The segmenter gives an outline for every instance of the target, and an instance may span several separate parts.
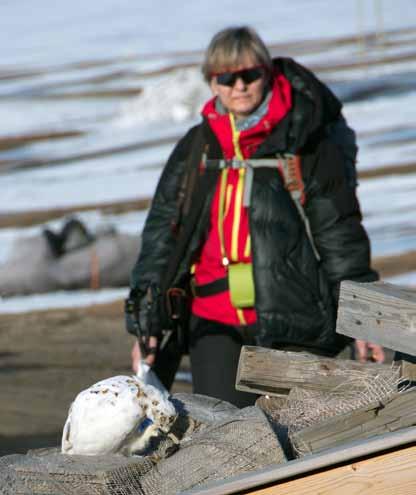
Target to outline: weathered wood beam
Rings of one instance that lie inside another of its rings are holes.
[[[341,285],[336,329],[337,333],[379,344],[394,350],[409,354],[416,355],[416,291],[382,282],[366,283],[358,283],[344,280]]]
[[[256,393],[279,396],[288,394],[293,387],[300,387],[311,390],[328,391],[345,384],[346,376],[352,372],[356,372],[364,377],[377,376],[381,373],[391,376],[393,372],[390,365],[371,363],[364,364],[354,361],[321,357],[306,353],[282,351],[252,346],[242,346],[236,380],[236,389]]]
[[[392,399],[385,403],[376,402],[372,404],[348,413],[338,415],[323,421],[316,425],[312,425],[289,435],[292,445],[302,455],[319,452],[326,449],[336,447],[348,441],[367,439],[373,436],[395,431],[401,428],[412,426],[416,424],[416,388],[405,392],[396,394]]]
[[[362,441],[350,442],[339,447],[291,461],[284,464],[267,467],[261,470],[246,473],[223,480],[215,481],[182,493],[180,495],[204,495],[255,494],[273,494],[307,495],[318,493],[325,495],[333,494],[364,495],[389,495],[393,493],[408,495],[415,493],[416,479],[414,468],[416,460],[416,428],[413,427]],[[386,478],[375,473],[366,474],[366,466],[371,466],[373,461],[385,468]],[[314,489],[315,480],[320,481],[320,473],[327,473],[330,477],[327,485]],[[391,462],[397,472],[397,477],[391,474]],[[376,479],[377,485],[373,485]]]
[[[281,483],[277,483],[266,488],[245,491],[244,493],[254,495],[308,495],[313,493],[323,495],[343,494],[354,495],[388,495],[394,493],[402,495],[413,495],[416,491],[416,477],[414,471],[416,460],[416,447],[412,446],[399,450],[386,453],[367,459],[361,459],[349,464],[335,467],[297,478]]]

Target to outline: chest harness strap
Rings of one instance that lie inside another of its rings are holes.
[[[259,168],[271,168],[278,169],[284,181],[284,185],[291,197],[305,226],[305,229],[315,256],[318,261],[320,261],[320,256],[315,245],[312,234],[309,221],[304,210],[304,206],[306,199],[305,190],[301,172],[300,155],[287,154],[277,154],[276,158],[272,158],[241,160],[206,160],[203,164],[208,168],[221,169],[230,168],[237,169],[242,168],[246,168],[243,202],[243,206],[249,207],[251,202],[251,194],[253,181],[254,169]]]
[[[306,198],[300,165],[300,156],[291,154],[279,154],[274,158],[239,160],[235,159],[227,160],[204,160],[202,165],[209,169],[218,169],[223,170],[228,168],[235,169],[246,168],[243,198],[243,206],[249,207],[251,203],[251,196],[254,172],[255,168],[271,168],[278,169],[283,179],[285,187],[289,193],[305,226],[305,230],[316,259],[320,262],[320,256],[315,245],[312,234],[309,221],[304,210],[304,205]],[[221,278],[210,283],[198,286],[194,285],[194,295],[201,297],[206,297],[229,289],[228,278]],[[224,244],[220,240],[222,256],[224,256],[223,248]]]

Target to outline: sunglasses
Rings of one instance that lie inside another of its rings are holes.
[[[261,78],[265,74],[264,66],[256,66],[249,68],[235,71],[216,73],[212,74],[213,78],[215,75],[217,84],[226,86],[233,87],[238,78],[241,78],[245,84],[250,84],[255,81]]]

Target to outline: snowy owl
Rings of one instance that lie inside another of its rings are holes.
[[[168,433],[177,416],[176,410],[166,395],[151,385],[146,384],[136,376],[116,376],[101,381],[79,393],[70,407],[67,419],[63,430],[61,451],[65,454],[98,455],[114,453],[121,453],[127,455],[142,451],[148,444],[151,438],[162,432]]]

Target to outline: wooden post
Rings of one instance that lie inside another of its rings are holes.
[[[355,361],[327,358],[306,353],[282,351],[259,347],[249,346],[242,346],[236,380],[236,389],[256,393],[278,396],[287,395],[292,388],[299,387],[310,390],[329,391],[340,386],[345,386],[346,376],[352,372],[366,376],[379,376],[381,372],[387,376],[392,376],[395,372],[390,365],[371,363],[360,363]]]
[[[358,283],[344,280],[341,284],[336,331],[341,334],[379,344],[397,351],[409,354],[416,355],[416,291],[381,282],[367,283]]]

